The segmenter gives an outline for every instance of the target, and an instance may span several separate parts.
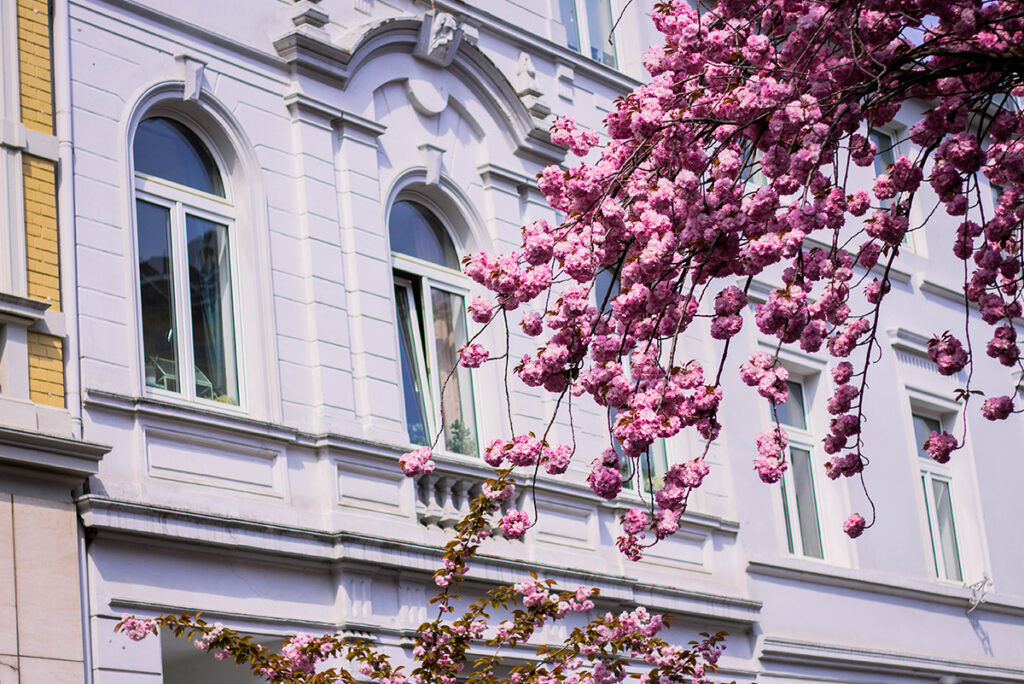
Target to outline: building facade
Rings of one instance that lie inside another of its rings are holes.
[[[76,353],[74,327],[74,273],[60,257],[71,252],[71,243],[57,225],[70,223],[70,214],[56,202],[59,192],[69,187],[57,168],[70,153],[66,91],[56,85],[64,70],[53,59],[50,13],[46,1],[23,0],[0,3],[0,682],[81,681],[84,672],[83,629],[88,619],[82,609],[80,571],[84,566],[84,544],[72,492],[96,472],[105,447],[84,441],[77,378],[65,373]]]
[[[535,174],[566,157],[546,134],[556,112],[597,131],[613,100],[637,84],[643,50],[658,39],[648,19],[654,2],[611,0],[224,0],[215,3],[115,0],[0,0],[3,59],[3,191],[0,321],[2,326],[2,461],[47,482],[48,499],[5,475],[0,536],[15,531],[10,564],[0,554],[0,626],[0,682],[244,682],[250,676],[170,638],[133,643],[112,631],[120,615],[196,611],[273,644],[295,631],[344,631],[366,635],[402,659],[426,613],[440,546],[487,474],[479,449],[492,439],[539,428],[554,402],[514,382],[505,392],[501,363],[444,379],[457,347],[476,331],[464,308],[477,289],[457,269],[467,253],[517,249],[523,222],[557,218],[536,188]],[[519,579],[530,567],[566,586],[597,585],[607,611],[640,605],[677,615],[671,635],[684,644],[698,631],[728,631],[722,679],[770,682],[1013,682],[1024,677],[1024,545],[1018,543],[1021,420],[991,425],[968,413],[969,446],[943,467],[919,456],[920,433],[960,424],[963,411],[951,396],[960,379],[940,377],[926,355],[929,335],[962,325],[964,308],[947,234],[931,228],[908,242],[881,325],[887,336],[871,382],[868,484],[881,522],[855,543],[840,531],[847,513],[868,506],[859,487],[823,478],[821,443],[830,379],[826,357],[784,352],[792,396],[781,419],[792,433],[791,468],[781,486],[761,485],[751,467],[753,438],[770,424],[769,406],[728,377],[724,435],[710,447],[711,476],[694,496],[679,533],[631,564],[615,551],[619,515],[640,499],[634,491],[611,503],[596,500],[583,482],[590,460],[606,443],[606,415],[580,402],[573,409],[579,452],[568,482],[540,476],[534,488],[521,488],[517,505],[538,513],[525,541],[490,540],[472,571],[472,592]],[[401,476],[396,459],[444,427],[437,470],[414,480]],[[66,651],[39,647],[38,586],[64,591],[46,629],[67,636]],[[658,447],[651,476],[700,452],[695,439],[680,437]],[[18,526],[23,517],[54,510],[53,544]],[[974,380],[1005,392],[1018,381],[981,359]],[[694,330],[681,343],[697,359],[714,359],[717,345]],[[61,554],[26,567],[20,536]],[[736,359],[764,344],[749,325],[732,343]],[[529,338],[512,333],[511,357],[532,352]],[[570,440],[569,418],[559,417],[555,440]],[[504,336],[489,329],[481,341],[501,349]],[[38,675],[43,657],[64,668]]]

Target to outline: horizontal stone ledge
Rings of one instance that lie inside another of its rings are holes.
[[[441,549],[429,545],[344,532],[330,532],[302,527],[256,522],[205,513],[198,513],[88,494],[77,499],[78,509],[86,528],[96,534],[97,541],[105,535],[123,535],[163,542],[179,542],[193,548],[199,545],[215,548],[218,554],[234,552],[243,558],[255,553],[264,562],[273,555],[287,563],[298,562],[329,569],[351,565],[370,564],[377,568],[421,574],[426,578],[439,567]],[[642,582],[630,577],[508,559],[482,552],[473,565],[468,581],[489,586],[508,583],[530,569],[566,588],[584,584],[599,588],[603,600],[622,607],[644,604],[653,610],[700,617],[711,617],[724,622],[748,625],[757,621],[762,603],[749,598]]]

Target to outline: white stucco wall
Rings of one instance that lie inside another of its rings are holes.
[[[519,55],[530,55],[546,105],[594,128],[636,75],[642,48],[656,39],[643,16],[652,2],[634,2],[624,16],[618,57],[629,77],[564,49],[555,0],[436,4],[460,17],[463,42],[453,63],[445,68],[413,56],[421,20],[431,3],[331,0],[310,4],[265,0],[206,2],[79,0],[70,4],[78,279],[86,439],[113,446],[78,506],[90,536],[88,586],[95,682],[181,681],[203,671],[210,681],[226,681],[165,642],[132,644],[109,633],[120,614],[194,610],[270,639],[298,630],[365,629],[398,652],[401,636],[425,618],[421,610],[445,531],[419,523],[432,499],[396,469],[397,457],[407,450],[386,219],[389,204],[405,191],[433,200],[454,228],[463,251],[515,249],[523,221],[553,217],[531,179],[561,153],[542,140],[548,121],[534,120],[515,93]],[[732,633],[723,663],[726,678],[769,681],[934,681],[946,673],[985,682],[1024,679],[1024,545],[1016,543],[1024,462],[1014,457],[1022,427],[1018,418],[994,426],[969,415],[970,444],[953,465],[954,504],[966,584],[991,577],[984,602],[968,615],[970,591],[935,577],[911,425],[911,402],[950,414],[953,381],[936,374],[909,340],[963,325],[956,271],[946,252],[953,232],[932,231],[901,264],[880,328],[887,332],[871,382],[868,488],[879,510],[879,525],[855,543],[840,532],[843,518],[867,505],[856,481],[829,482],[817,471],[825,561],[788,554],[780,491],[760,484],[751,468],[753,436],[768,426],[768,408],[727,372],[724,434],[708,455],[714,469],[677,534],[631,565],[616,553],[617,517],[630,502],[598,503],[582,483],[589,460],[603,446],[601,413],[580,403],[574,416],[581,448],[569,483],[541,479],[522,502],[539,510],[539,522],[523,542],[489,541],[473,574],[482,584],[513,581],[531,566],[565,583],[599,585],[610,610],[638,603],[684,616],[675,629],[682,643],[704,628]],[[239,408],[154,398],[143,388],[130,141],[140,118],[157,111],[176,112],[204,135],[224,165],[238,217],[234,229],[243,401]],[[483,442],[509,434],[499,368],[486,367],[475,377]],[[825,356],[788,355],[785,360],[808,378],[810,431],[825,432],[828,385]],[[479,461],[454,455],[439,458],[438,491],[463,491],[484,476]],[[510,407],[517,431],[536,428],[552,401],[513,382]],[[274,46],[295,28],[289,17],[308,6],[330,20],[294,53]],[[205,62],[198,101],[181,101],[189,80],[180,54]],[[1004,372],[979,354],[978,385],[1009,391]],[[687,352],[709,360],[717,348],[694,330],[683,342]],[[736,359],[759,347],[750,325],[731,344]],[[699,446],[688,436],[668,444],[670,459],[691,458]],[[425,184],[431,160],[424,143],[442,150],[439,182]],[[513,357],[531,351],[529,340],[513,334]],[[564,418],[555,439],[569,437]]]

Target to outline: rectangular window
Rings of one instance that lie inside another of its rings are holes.
[[[566,32],[566,45],[571,49],[586,55],[592,59],[613,68],[618,67],[614,44],[609,42],[613,25],[613,18],[610,0],[559,0],[560,20]]]
[[[810,451],[797,447],[790,447],[790,464],[792,493],[786,491],[785,477],[783,483],[783,491],[787,509],[786,515],[787,527],[795,526],[798,530],[787,530],[787,536],[790,541],[790,552],[816,558],[824,558],[822,546]],[[798,552],[795,541],[797,536],[800,541]]]
[[[445,449],[458,454],[473,455],[477,453],[476,426],[471,371],[458,364],[458,349],[468,342],[465,300],[462,295],[448,290],[425,277],[395,275],[396,314],[399,328],[399,351],[405,407],[405,415],[410,442],[428,446],[435,431],[443,425]]]
[[[813,437],[808,430],[806,396],[803,383],[790,378],[787,382],[788,393],[787,402],[772,407],[773,416],[789,437],[789,466],[781,482],[781,488],[788,549],[790,553],[815,558],[824,559],[824,552],[814,474]]]
[[[962,581],[962,569],[951,494],[952,490],[951,470],[948,464],[940,464],[931,459],[923,446],[933,432],[939,432],[942,428],[941,421],[934,417],[914,413],[912,417],[916,444],[919,457],[926,517],[932,546],[935,572],[939,578],[958,582]]]

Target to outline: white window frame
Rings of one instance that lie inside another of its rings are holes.
[[[466,277],[461,273],[409,255],[391,251],[393,283],[420,297],[423,321],[410,321],[417,348],[411,351],[416,355],[419,368],[420,381],[427,390],[428,405],[424,407],[428,444],[433,443],[433,438],[441,428],[441,392],[444,379],[439,374],[436,345],[422,336],[434,327],[431,290],[438,290],[462,297],[464,303],[468,303],[470,294]],[[482,450],[481,421],[477,403],[479,395],[477,374],[470,369],[469,373],[472,396],[472,425],[475,441],[475,453],[465,454],[448,450],[445,434],[440,436],[439,447],[444,453],[463,457],[478,458]],[[444,228],[456,251],[460,253],[458,242],[454,239],[441,214],[433,205],[417,195],[411,198],[401,197],[396,201],[409,201],[421,204],[434,215]],[[408,426],[405,417],[405,402],[409,401],[400,382],[400,389],[403,399],[402,422],[408,436]],[[466,314],[467,339],[472,337],[471,318]],[[401,345],[399,324],[396,319],[396,343]],[[411,312],[418,312],[414,301],[409,303]],[[409,276],[420,279],[417,293],[416,284]],[[397,304],[391,307],[397,317]]]
[[[805,425],[803,429],[780,421],[778,425],[788,436],[787,451],[786,455],[788,466],[782,477],[780,491],[786,536],[786,549],[791,556],[827,562],[830,558],[823,521],[823,509],[819,482],[821,477],[816,439],[812,427],[812,413],[811,406],[813,393],[809,377],[790,372],[789,382],[799,385],[803,396],[803,416]],[[818,541],[821,552],[821,557],[804,553],[803,533],[800,527],[800,507],[798,502],[792,454],[794,448],[807,452],[815,517],[818,531]],[[770,423],[774,428],[775,422],[773,407],[769,402],[765,402]]]
[[[139,333],[137,355],[142,390],[146,395],[173,401],[182,401],[233,412],[245,412],[247,407],[241,325],[237,241],[235,226],[237,216],[228,181],[223,172],[224,165],[215,148],[196,127],[183,123],[200,141],[214,160],[226,195],[220,197],[161,178],[133,170],[134,186],[132,205],[134,268],[136,287],[136,323]],[[228,256],[232,310],[234,371],[238,396],[236,404],[198,397],[195,388],[196,380],[193,354],[192,322],[187,268],[188,258],[185,230],[186,213],[226,226],[228,238]],[[177,355],[178,393],[148,385],[145,376],[146,360],[143,339],[143,321],[139,279],[138,228],[137,204],[139,200],[169,209],[170,219],[169,234],[172,278],[174,297],[175,350]]]
[[[557,13],[559,22],[563,25],[566,35],[566,46],[584,57],[613,69],[621,69],[621,56],[618,49],[618,42],[614,41],[608,45],[608,50],[611,54],[614,64],[609,64],[604,61],[602,45],[602,58],[594,58],[593,53],[594,48],[590,40],[590,26],[591,18],[587,10],[587,0],[555,0],[554,6]],[[569,36],[571,27],[562,22],[562,14],[561,10],[563,2],[573,2],[577,21],[579,51],[574,50],[569,44]],[[597,0],[601,2],[607,2],[612,19],[613,25],[616,18],[616,7],[617,3],[613,0]]]
[[[918,481],[923,502],[924,524],[928,534],[924,538],[930,542],[932,561],[932,572],[938,580],[959,585],[964,581],[967,571],[965,564],[962,516],[958,512],[960,508],[958,501],[959,488],[954,483],[953,461],[943,464],[920,455],[920,446],[913,424],[913,418],[917,416],[938,422],[940,432],[944,430],[951,431],[954,426],[957,414],[939,410],[912,400],[911,405],[911,422],[910,431],[914,447],[912,452],[917,463]],[[960,574],[959,578],[947,576],[945,568],[947,564],[938,530],[938,514],[933,485],[935,481],[947,484],[950,501],[950,513],[953,525],[953,538],[956,549],[956,566]],[[964,452],[954,453],[952,458],[956,458]]]
[[[927,256],[924,231],[917,230],[922,224],[918,212],[919,201],[912,206],[908,219],[909,230],[904,236],[902,246],[918,256]],[[908,142],[899,140],[905,129],[895,129],[891,127],[870,127],[867,132],[868,140],[875,143],[874,136],[878,135],[887,137],[891,142],[889,150],[892,162],[885,161],[886,167],[897,159],[902,153],[910,157],[909,151],[905,149]],[[868,192],[872,193],[874,177],[889,172],[888,169],[878,170],[879,159],[876,155],[872,172],[872,186],[868,188]],[[889,200],[879,200],[871,193],[872,203],[879,202],[883,208],[888,208],[895,199]],[[877,150],[881,153],[882,147]]]

